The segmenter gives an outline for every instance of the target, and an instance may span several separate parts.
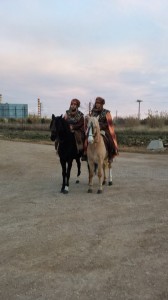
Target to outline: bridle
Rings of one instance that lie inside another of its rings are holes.
[[[99,141],[98,132],[99,131],[97,127],[99,127],[99,122],[98,124],[99,116],[97,117],[93,117],[93,119],[89,120],[88,125],[88,129],[87,133],[88,143],[90,144],[97,143]]]
[[[96,141],[94,140],[96,135],[94,128],[94,125],[92,121],[91,121],[88,127],[88,134],[87,132],[88,143],[92,144]]]

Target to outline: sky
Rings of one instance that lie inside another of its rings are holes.
[[[29,114],[38,114],[37,99],[40,98],[42,109],[42,116],[50,117],[53,112],[56,116],[62,114],[69,108],[71,99],[78,98],[81,103],[80,109],[84,114],[88,113],[88,102],[94,103],[96,96],[102,96],[106,102],[104,108],[109,109],[113,116],[122,117],[137,116],[139,107],[137,100],[141,100],[140,105],[141,118],[147,118],[149,110],[153,113],[168,113],[168,0],[4,0],[0,0],[0,94],[2,94],[2,103],[19,104],[28,104]]]

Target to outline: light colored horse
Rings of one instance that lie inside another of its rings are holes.
[[[108,184],[112,186],[112,161],[108,161],[108,155],[100,129],[98,119],[99,118],[87,116],[87,125],[88,141],[87,154],[89,169],[89,186],[88,193],[92,193],[93,182],[93,178],[95,171],[95,164],[97,164],[98,168],[97,172],[99,183],[99,185],[97,193],[102,193],[103,187],[102,189],[102,185],[106,183],[106,168],[108,165]]]

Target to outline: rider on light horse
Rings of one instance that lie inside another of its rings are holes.
[[[103,98],[99,97],[97,97],[93,108],[91,112],[91,116],[96,117],[98,118],[100,129],[103,133],[105,145],[107,149],[108,153],[108,157],[109,161],[112,161],[115,156],[118,155],[118,148],[116,136],[114,129],[114,127],[111,114],[109,110],[104,109],[103,106],[105,104],[105,100]],[[85,139],[84,148],[84,154],[82,158],[82,160],[87,160],[86,152],[87,150],[87,139]]]

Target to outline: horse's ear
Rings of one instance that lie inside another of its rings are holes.
[[[63,115],[61,113],[60,118],[63,118]]]
[[[54,120],[55,116],[56,115],[52,114],[52,120]]]

